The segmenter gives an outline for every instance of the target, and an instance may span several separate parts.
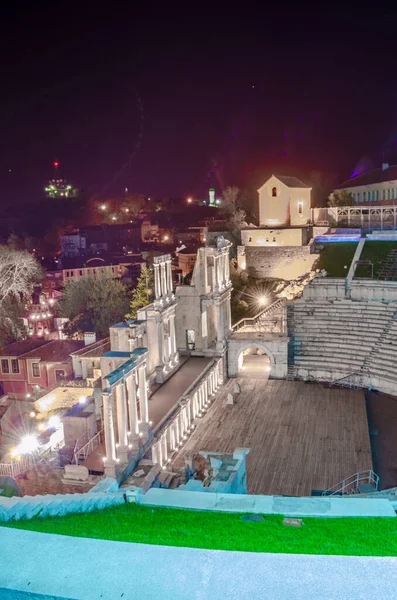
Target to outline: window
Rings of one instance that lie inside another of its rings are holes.
[[[303,214],[303,201],[298,201],[298,212],[299,216],[302,216]]]
[[[387,199],[389,200],[391,196],[390,191],[392,190],[388,189],[387,190]]]
[[[386,198],[386,191],[384,188],[382,191],[382,200],[385,200]]]
[[[391,190],[391,199],[394,199],[395,197],[395,190],[393,187]]]
[[[15,374],[19,374],[20,372],[19,363],[18,359],[12,359],[11,362],[12,373]]]
[[[359,202],[360,200],[360,194],[361,193],[357,192],[356,197],[356,202]]]
[[[366,192],[363,192],[363,202],[366,202]]]
[[[2,359],[1,362],[2,373],[5,374],[6,374],[10,373],[9,366],[9,364],[8,359]]]
[[[193,330],[188,330],[186,331],[187,345],[188,349],[193,350],[195,349],[195,331]]]
[[[252,237],[249,237],[249,242],[252,242]]]
[[[277,189],[278,188],[274,187],[272,189],[272,197],[277,197]]]
[[[63,370],[55,370],[55,375],[56,381],[64,380],[65,378],[65,371]],[[38,363],[34,363],[37,364],[38,367]]]
[[[275,243],[276,242],[276,238],[274,236],[273,238],[273,242]]]
[[[32,364],[32,369],[33,377],[39,378],[40,376],[40,368],[39,363],[36,362]]]
[[[79,274],[81,278],[83,275],[83,271],[81,270],[79,270]]]

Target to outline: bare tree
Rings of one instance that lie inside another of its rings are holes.
[[[33,256],[26,251],[20,250],[4,245],[0,246],[0,307],[5,300],[15,298],[19,301],[27,299],[31,294],[33,290],[33,285],[35,281],[39,280],[42,274],[41,267]]]
[[[236,186],[228,186],[223,190],[222,195],[222,208],[226,211],[233,211],[237,206],[239,198],[240,192],[239,188]]]

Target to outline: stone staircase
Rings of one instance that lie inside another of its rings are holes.
[[[364,361],[363,368],[369,370],[372,360],[377,357],[380,348],[385,341],[389,333],[391,328],[397,321],[397,308],[390,320],[386,324],[382,332],[379,337],[374,346]]]

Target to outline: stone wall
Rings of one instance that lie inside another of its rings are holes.
[[[4,522],[22,519],[30,519],[37,516],[43,517],[54,516],[61,516],[71,513],[83,513],[101,509],[112,506],[123,504],[125,501],[122,492],[107,491],[109,488],[109,479],[105,479],[102,483],[103,487],[98,487],[98,491],[94,488],[89,493],[75,494],[65,494],[28,496],[7,498],[0,496],[0,522]],[[118,488],[117,484],[111,488],[112,489]]]
[[[272,278],[289,280],[298,278],[310,271],[318,256],[311,253],[311,246],[262,247],[239,247],[238,260],[240,267],[245,269],[250,276],[262,278]]]
[[[235,334],[234,338],[229,338],[228,343],[228,377],[237,377],[239,368],[239,358],[242,352],[249,348],[259,348],[265,351],[270,360],[270,372],[269,377],[272,379],[283,379],[287,377],[288,363],[288,346],[289,338],[285,336],[280,336],[269,334],[266,340],[258,335],[257,339],[249,334]],[[243,336],[251,336],[250,339]]]

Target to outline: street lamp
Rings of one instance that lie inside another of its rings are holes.
[[[191,204],[192,202],[192,198],[190,197],[188,198],[187,199],[187,203]]]

